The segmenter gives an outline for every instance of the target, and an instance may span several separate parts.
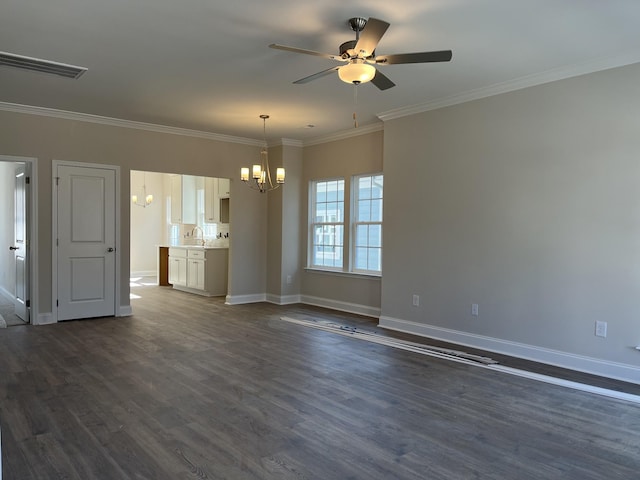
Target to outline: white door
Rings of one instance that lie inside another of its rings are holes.
[[[57,319],[62,320],[108,316],[115,316],[116,257],[115,252],[116,239],[115,216],[115,169],[59,165],[57,171]]]
[[[26,196],[27,180],[26,169],[24,165],[16,166],[15,179],[15,204],[14,221],[15,225],[14,230],[15,233],[14,244],[9,248],[14,251],[15,261],[15,314],[23,320],[29,322],[28,300],[29,296],[28,287],[28,253],[27,230],[27,220],[26,216],[27,210],[26,202],[27,194]]]

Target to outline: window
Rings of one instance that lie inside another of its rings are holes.
[[[344,232],[344,179],[316,181],[311,183],[310,260],[310,266],[343,270],[344,264],[343,260]]]
[[[382,224],[383,186],[383,174],[354,177],[353,186],[354,207],[352,224],[353,228],[352,255],[352,270],[360,272],[381,272],[382,263]]]
[[[309,267],[313,268],[379,275],[382,267],[382,214],[383,192],[383,174],[355,176],[351,187],[351,213],[345,217],[344,179],[322,180],[310,182],[310,198]],[[349,216],[351,223],[350,228],[345,231],[345,220]],[[345,249],[346,241],[349,247]]]

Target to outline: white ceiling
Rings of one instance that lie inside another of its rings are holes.
[[[376,50],[380,54],[452,49],[454,59],[449,63],[378,66],[398,86],[382,92],[370,83],[358,87],[357,112],[361,128],[405,112],[421,110],[579,74],[640,61],[640,0],[296,0],[236,0],[225,2],[213,0],[2,0],[0,11],[0,51],[88,67],[88,72],[76,80],[0,67],[0,102],[23,104],[256,139],[262,136],[261,114],[269,114],[267,137],[308,141],[353,129],[354,87],[341,82],[335,74],[298,86],[291,82],[337,64],[329,59],[269,49],[268,44],[277,43],[334,54],[341,43],[356,38],[345,22],[352,16],[375,17],[392,23]]]

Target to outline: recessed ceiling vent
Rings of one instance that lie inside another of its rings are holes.
[[[80,67],[51,61],[29,57],[4,52],[0,52],[0,66],[7,66],[44,73],[52,74],[69,78],[77,79],[88,69],[84,67]]]

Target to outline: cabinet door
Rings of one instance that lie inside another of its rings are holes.
[[[188,261],[187,276],[187,286],[194,289],[205,290],[205,260],[195,260],[191,259]]]
[[[171,202],[170,201],[171,209],[171,216],[170,214],[172,224],[182,224],[182,179],[181,175],[171,175],[170,178]]]
[[[219,178],[218,181],[218,196],[221,198],[226,198],[230,196],[230,180],[226,178]]]
[[[171,199],[171,224],[197,224],[197,207],[196,192],[197,188],[196,183],[197,177],[186,175],[173,175],[170,177]]]
[[[216,178],[206,177],[205,180],[205,223],[217,223],[219,220],[218,207],[217,180]]]
[[[183,285],[183,286],[187,284],[187,259],[185,258],[169,257],[169,283],[176,285]]]

